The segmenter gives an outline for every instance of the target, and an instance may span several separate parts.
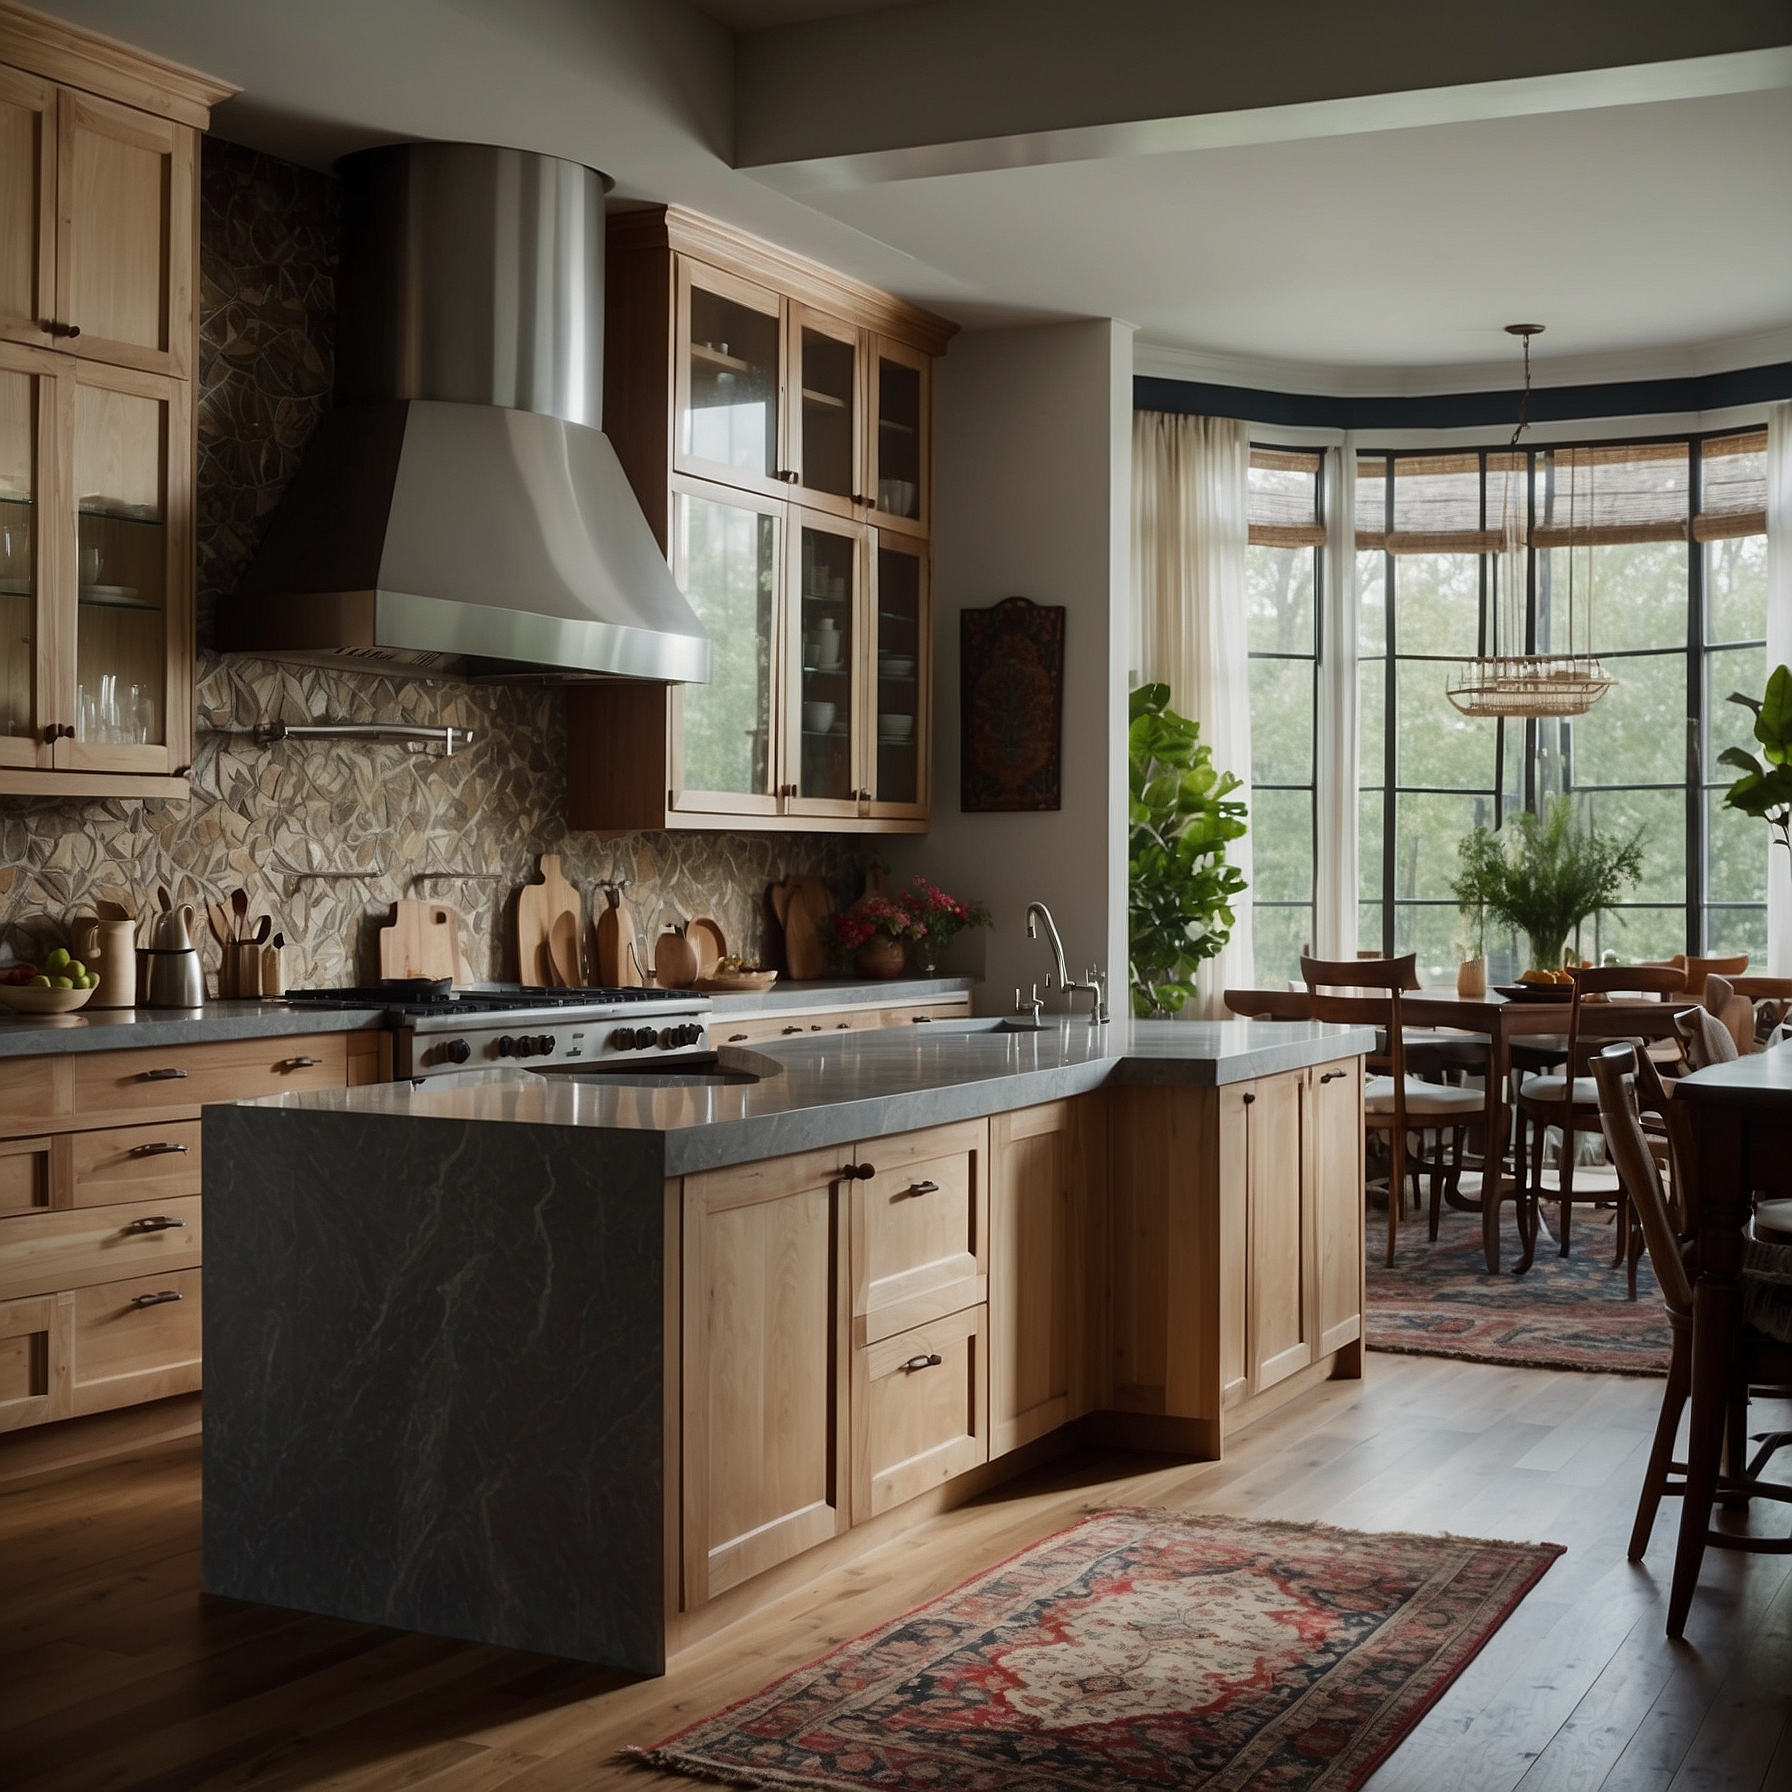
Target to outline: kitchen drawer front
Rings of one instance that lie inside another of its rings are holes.
[[[110,1128],[69,1135],[72,1163],[72,1204],[78,1208],[145,1200],[162,1200],[201,1193],[201,1121],[178,1121],[157,1125]]]
[[[126,1115],[252,1098],[291,1091],[346,1087],[348,1064],[347,1034],[296,1036],[82,1055],[73,1065],[75,1112],[85,1115]]]
[[[201,1275],[197,1267],[87,1287],[74,1293],[69,1380],[69,1408],[76,1416],[195,1390],[201,1386],[202,1326]]]
[[[975,1122],[915,1136],[936,1150],[910,1150],[908,1139],[865,1141],[855,1149],[859,1164],[876,1172],[851,1184],[854,1344],[866,1344],[986,1301],[988,1268],[985,1122]]]
[[[968,997],[952,1002],[930,1003],[921,1002],[887,1007],[871,1011],[876,1020],[867,1019],[867,1024],[891,1026],[926,1024],[941,1020],[964,1019],[970,1017],[970,1006]]]
[[[63,1061],[51,1056],[0,1060],[0,1126],[40,1125],[50,1116],[63,1110],[57,1099],[56,1079],[58,1064]]]
[[[69,1416],[68,1338],[72,1323],[73,1295],[64,1293],[0,1302],[0,1432]]]
[[[852,1401],[853,1461],[853,1522],[863,1522],[988,1460],[988,1395],[986,1307],[979,1307],[854,1350]]]
[[[0,1139],[0,1217],[48,1211],[52,1204],[52,1156],[56,1148],[54,1141],[47,1136]]]
[[[68,1290],[124,1278],[198,1268],[202,1253],[200,1197],[190,1195],[0,1219],[0,1299],[56,1290]]]

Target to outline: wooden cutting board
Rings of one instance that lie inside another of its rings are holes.
[[[556,974],[550,944],[558,924],[564,939],[564,916],[571,915],[574,943],[579,942],[581,904],[578,891],[563,877],[559,855],[543,854],[539,860],[543,881],[523,886],[519,891],[516,924],[519,977],[523,984],[550,987],[565,986],[565,979]],[[575,971],[581,986],[586,980],[581,948]]]
[[[834,905],[825,884],[817,878],[795,875],[770,888],[772,906],[782,926],[787,976],[793,981],[812,981],[825,975],[830,955],[828,938],[823,929]]]
[[[471,981],[463,950],[461,918],[456,910],[446,904],[402,899],[393,904],[393,920],[379,931],[379,970],[382,978],[448,978],[458,985]]]
[[[599,986],[609,988],[641,986],[643,981],[638,949],[630,914],[619,902],[611,903],[605,892],[605,905],[600,911],[594,927],[596,979]]]

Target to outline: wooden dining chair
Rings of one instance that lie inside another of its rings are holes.
[[[1704,996],[1707,979],[1713,974],[1730,978],[1746,973],[1750,960],[1748,953],[1719,956],[1677,955],[1668,962],[1684,969],[1684,993],[1691,998],[1700,999]]]
[[[1515,1068],[1513,1080],[1514,1124],[1514,1165],[1522,1238],[1528,1217],[1530,1236],[1535,1239],[1537,1213],[1545,1197],[1542,1181],[1548,1129],[1558,1128],[1562,1141],[1557,1163],[1558,1246],[1561,1257],[1570,1255],[1572,1205],[1611,1202],[1614,1196],[1604,1190],[1574,1193],[1575,1141],[1577,1133],[1598,1132],[1600,1123],[1599,1093],[1587,1067],[1592,1046],[1581,1039],[1583,1000],[1591,995],[1648,993],[1662,998],[1682,990],[1683,972],[1673,965],[1593,966],[1575,969],[1565,1053],[1562,1070],[1529,1074]],[[1626,1266],[1630,1298],[1636,1298],[1635,1266],[1642,1248],[1642,1239],[1634,1235],[1630,1206],[1621,1183],[1616,1195],[1617,1220],[1614,1266]],[[1517,1269],[1528,1270],[1531,1246]],[[1534,1132],[1535,1154],[1529,1145]]]
[[[1620,1041],[1595,1054],[1590,1066],[1598,1097],[1599,1116],[1614,1161],[1639,1217],[1669,1319],[1671,1340],[1669,1372],[1628,1549],[1629,1560],[1644,1556],[1662,1497],[1684,1495],[1687,1464],[1673,1455],[1680,1420],[1692,1390],[1692,1334],[1693,1274],[1681,1221],[1670,1209],[1642,1122],[1646,1082],[1634,1044]],[[1792,1346],[1745,1324],[1732,1357],[1729,1383],[1716,1392],[1726,1401],[1726,1469],[1718,1476],[1718,1501],[1734,1507],[1756,1497],[1792,1503],[1792,1486],[1765,1481],[1762,1472],[1776,1450],[1792,1440],[1792,1433],[1769,1433],[1753,1456],[1747,1456],[1747,1408],[1751,1389],[1783,1396],[1792,1389]],[[1709,1529],[1691,1539],[1693,1577],[1706,1546],[1760,1553],[1792,1553],[1792,1537],[1756,1537]],[[1669,1635],[1681,1634],[1670,1613]]]
[[[1423,1081],[1408,1074],[1401,1004],[1403,992],[1417,987],[1414,953],[1391,959],[1324,961],[1303,956],[1300,965],[1315,1020],[1376,1027],[1382,1033],[1381,1050],[1369,1056],[1364,1091],[1365,1131],[1387,1133],[1389,1150],[1387,1266],[1393,1267],[1409,1162],[1408,1133],[1420,1135],[1420,1150],[1409,1158],[1413,1166],[1432,1168],[1432,1237],[1448,1167],[1442,1158],[1442,1133],[1453,1134],[1455,1172],[1460,1173],[1463,1140],[1468,1127],[1483,1112],[1483,1097],[1479,1091]],[[1430,1134],[1437,1138],[1433,1157],[1425,1156],[1423,1139]]]

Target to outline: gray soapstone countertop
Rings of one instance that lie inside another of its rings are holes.
[[[150,1009],[104,1010],[84,1009],[65,1016],[27,1016],[0,1010],[0,1058],[128,1048],[155,1047],[305,1034],[376,1030],[385,1026],[384,1013],[267,1001],[217,1001],[197,1010]]]
[[[542,1075],[519,1069],[476,1071],[437,1079],[269,1097],[251,1105],[270,1109],[404,1116],[451,1123],[502,1122],[663,1137],[665,1174],[679,1175],[1008,1111],[1094,1090],[1110,1082],[1214,1086],[1364,1054],[1374,1046],[1373,1030],[1311,1022],[1117,1022],[1105,1027],[1063,1018],[1039,1032],[1004,1032],[977,1020],[801,1039],[749,1051],[724,1050],[722,1061],[763,1072],[759,1081],[655,1084],[614,1072]]]
[[[767,1010],[819,1007],[890,1007],[912,1002],[937,1001],[957,997],[975,988],[979,980],[968,976],[937,976],[929,978],[902,978],[880,981],[846,978],[830,978],[797,983],[780,981],[763,992],[707,992],[715,1014],[755,1013]]]

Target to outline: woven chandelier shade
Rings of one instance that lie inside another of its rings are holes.
[[[1522,655],[1485,657],[1462,662],[1451,671],[1445,687],[1449,701],[1463,715],[1476,718],[1546,719],[1574,717],[1587,713],[1616,682],[1595,657],[1583,655]]]

